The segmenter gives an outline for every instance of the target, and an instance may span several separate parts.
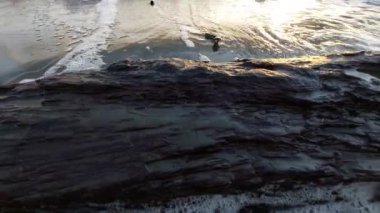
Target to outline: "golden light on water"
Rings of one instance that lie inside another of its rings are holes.
[[[261,7],[261,9],[259,6],[258,10],[260,10],[265,11],[265,12],[270,19],[274,25],[278,25],[289,22],[291,20],[301,13],[308,9],[314,8],[318,6],[318,2],[315,0],[295,0],[291,1],[287,0],[281,0],[277,1],[273,1],[269,2]]]
[[[262,21],[269,22],[273,25],[280,25],[288,22],[304,11],[320,6],[320,2],[316,0],[293,0],[261,1],[263,2],[252,0],[236,0],[232,2],[228,1],[218,2],[214,4],[215,8],[210,14],[212,20],[219,22],[235,24],[242,24],[247,22],[247,19],[255,19],[258,21]]]
[[[153,8],[147,1],[137,0],[125,0],[113,1],[105,0],[89,1],[85,4],[77,4],[78,1],[59,0],[51,1],[46,0],[22,1],[2,0],[13,3],[0,6],[0,22],[4,25],[0,30],[0,65],[1,71],[8,74],[14,70],[22,70],[24,66],[36,65],[45,67],[44,60],[49,58],[50,63],[69,53],[86,58],[95,58],[84,54],[92,54],[101,59],[103,54],[107,55],[107,60],[117,60],[127,57],[146,58],[175,57],[191,59],[197,59],[200,51],[216,62],[232,61],[236,58],[251,58],[290,57],[302,55],[314,55],[336,53],[347,51],[372,50],[376,51],[380,49],[379,34],[379,7],[364,1],[324,0],[155,0],[156,4]],[[211,43],[205,38],[205,33],[214,34],[222,39],[220,51],[214,52]],[[85,51],[77,46],[85,42],[91,51]],[[98,33],[97,29],[107,29],[105,33]],[[105,21],[114,16],[113,22]],[[103,2],[114,2],[104,6]],[[79,56],[79,64],[84,64]],[[97,6],[101,1],[103,6]]]

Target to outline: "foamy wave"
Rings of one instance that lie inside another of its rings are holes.
[[[180,26],[181,40],[185,43],[187,47],[192,48],[196,47],[195,46],[194,42],[189,39],[189,35],[188,31],[184,26]]]
[[[313,212],[317,213],[334,212],[364,212],[373,213],[378,212],[380,207],[379,203],[369,202],[374,193],[374,187],[375,183],[356,183],[342,187],[320,187],[316,188],[310,187],[305,187],[298,190],[286,192],[280,191],[276,191],[276,193],[266,195],[264,194],[259,197],[253,193],[247,193],[231,195],[211,195],[193,196],[174,199],[162,206],[154,206],[146,205],[141,209],[128,209],[124,203],[120,202],[109,203],[106,208],[111,212],[133,212],[137,213],[174,212],[219,212],[223,213],[240,212],[243,207],[250,206],[257,206],[261,205],[270,207],[276,210],[276,207],[286,206],[290,209],[283,209],[277,212]],[[337,190],[340,191],[345,201],[337,202],[332,202],[335,198],[333,192]],[[271,191],[276,189],[269,187],[261,188]],[[97,207],[100,205],[92,204],[91,206]],[[316,203],[321,201],[326,201],[323,203]]]
[[[87,70],[98,70],[105,64],[99,52],[106,50],[108,46],[107,41],[111,34],[113,29],[112,28],[115,22],[117,14],[117,4],[118,0],[103,0],[97,4],[97,11],[99,14],[97,23],[95,31],[89,36],[84,38],[80,44],[67,54],[56,64],[47,71],[43,76],[48,76],[63,72],[73,72]]]

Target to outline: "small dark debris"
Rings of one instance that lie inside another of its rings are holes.
[[[239,210],[239,213],[270,213],[271,211],[270,207],[268,205],[264,204],[256,204],[258,205],[254,205],[246,206],[244,207]]]
[[[338,196],[335,197],[335,201],[338,202],[345,200],[344,199],[344,198],[338,195]]]

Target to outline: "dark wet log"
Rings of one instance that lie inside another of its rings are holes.
[[[0,206],[37,206],[41,204],[60,206],[118,200],[124,200],[130,203],[141,203],[192,195],[246,193],[268,194],[267,186],[276,187],[276,191],[293,191],[305,186],[323,187],[351,183],[371,182],[376,185],[380,180],[380,80],[364,73],[380,72],[380,53],[357,53],[356,54],[294,59],[244,60],[223,64],[208,64],[177,59],[152,61],[124,61],[110,66],[107,71],[80,74],[68,73],[20,85],[3,86],[0,91]],[[272,208],[270,204],[258,204],[242,208],[241,213],[257,208]],[[339,202],[345,196],[336,192],[333,198],[326,198],[325,202]],[[374,201],[379,202],[379,193],[371,195]],[[306,198],[303,205],[313,205]],[[294,207],[301,204],[290,203],[288,207]]]

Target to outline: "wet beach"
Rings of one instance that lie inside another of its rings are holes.
[[[91,69],[96,70],[104,69],[108,65],[126,58],[137,59],[145,59],[180,58],[198,60],[198,53],[204,54],[214,62],[228,62],[240,58],[279,58],[312,55],[330,54],[353,51],[379,50],[379,7],[377,1],[356,0],[352,1],[334,0],[325,1],[311,0],[299,0],[294,5],[285,0],[270,0],[264,1],[242,0],[235,1],[229,0],[205,0],[182,1],[178,0],[166,1],[156,0],[154,7],[150,6],[149,1],[133,0],[109,0],[105,1],[95,0],[38,0],[34,1],[18,0],[3,0],[0,5],[1,28],[0,35],[0,83],[9,83],[42,76],[51,73],[59,73],[63,71],[78,72]],[[206,33],[211,33],[221,38],[220,47],[217,52],[213,52],[213,43],[204,38]]]

